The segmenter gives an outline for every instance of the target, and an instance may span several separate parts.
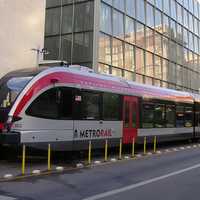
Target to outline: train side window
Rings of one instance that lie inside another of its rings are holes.
[[[32,116],[42,118],[57,119],[59,115],[59,109],[57,101],[57,89],[55,88],[53,88],[46,91],[37,97],[31,104],[26,111],[26,114]]]
[[[165,127],[165,105],[156,104],[154,108],[154,124],[156,128],[161,128]]]
[[[120,111],[119,113],[120,105],[120,96],[116,94],[108,93],[103,93],[103,119],[106,120],[119,120],[120,118]]]
[[[184,106],[176,106],[176,127],[184,127]]]
[[[102,96],[98,93],[84,91],[83,93],[82,91],[82,102],[81,107],[82,115],[81,119],[90,120],[99,120],[100,118],[100,96]]]
[[[59,118],[62,119],[72,119],[73,102],[73,93],[72,89],[68,88],[64,88],[64,87],[60,89],[60,95],[59,112]]]
[[[145,103],[143,104],[142,115],[142,127],[145,128],[153,128],[154,114],[154,105],[152,104]]]
[[[193,121],[193,108],[191,107],[185,107],[185,127],[192,127],[193,123],[192,125]]]
[[[175,127],[175,106],[173,105],[166,105],[166,126],[167,128],[171,128]]]

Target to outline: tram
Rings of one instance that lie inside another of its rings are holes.
[[[134,140],[139,143],[145,136],[150,138],[156,136],[162,141],[185,139],[191,139],[200,137],[200,95],[185,92],[145,85],[129,81],[108,75],[97,74],[90,69],[82,66],[72,65],[73,66],[51,67],[44,67],[14,71],[7,74],[0,81],[0,140],[2,144],[10,144],[18,145],[23,144],[40,149],[47,149],[47,144],[51,143],[54,150],[79,150],[87,148],[88,142],[90,139],[95,147],[101,146],[103,142],[107,139],[112,147],[118,144],[121,137],[124,144],[130,144]]]

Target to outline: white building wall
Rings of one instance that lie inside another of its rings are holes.
[[[43,48],[44,42],[44,35],[45,13],[45,0],[0,0],[0,78],[9,71],[22,68],[32,67],[36,66],[37,60],[37,53],[30,50],[33,48]]]

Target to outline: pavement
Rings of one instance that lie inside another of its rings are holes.
[[[167,200],[178,200],[199,199],[200,192],[199,188],[200,184],[200,148],[187,148],[177,151],[169,152],[158,155],[145,156],[134,160],[125,160],[109,164],[98,165],[94,167],[71,170],[64,173],[37,177],[33,177],[16,181],[0,183],[0,200],[32,200],[36,199],[61,200],[78,200],[82,199],[87,200],[92,200],[101,199],[106,200],[110,199],[117,200],[124,200],[128,199],[135,200],[141,200],[145,199],[152,200],[158,199]]]

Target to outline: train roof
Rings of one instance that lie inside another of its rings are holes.
[[[31,76],[42,76],[42,74],[46,74],[45,75],[57,72],[64,72],[70,76],[73,84],[82,88],[98,90],[104,91],[108,91],[121,94],[138,96],[147,99],[161,99],[171,101],[187,103],[200,102],[200,95],[186,92],[152,86],[138,83],[109,75],[99,74],[96,73],[91,69],[77,65],[70,65],[72,66],[52,67],[47,67],[49,66],[44,67],[25,69],[14,71],[8,74],[7,76]]]

